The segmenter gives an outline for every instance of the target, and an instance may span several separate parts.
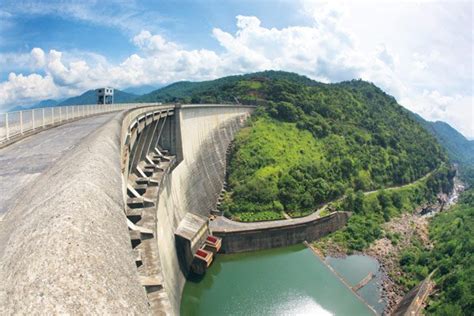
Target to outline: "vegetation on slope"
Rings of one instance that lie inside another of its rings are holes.
[[[403,186],[385,190],[384,189],[366,194],[361,191],[354,192],[349,189],[344,199],[335,203],[334,209],[352,211],[353,215],[350,218],[346,227],[328,236],[320,242],[317,243],[317,246],[324,249],[329,244],[337,244],[339,248],[347,252],[355,251],[360,251],[367,248],[372,242],[382,237],[383,233],[381,226],[384,222],[388,222],[392,218],[396,217],[405,212],[411,212],[420,205],[435,202],[437,193],[440,192],[449,192],[452,188],[453,184],[454,170],[443,165],[427,176],[413,183]],[[327,240],[332,241],[327,244]]]
[[[474,190],[469,190],[462,195],[458,204],[452,209],[437,215],[430,224],[430,238],[434,244],[433,250],[424,248],[419,244],[415,243],[411,248],[405,250],[401,257],[400,262],[401,267],[408,275],[410,280],[414,280],[412,284],[425,278],[428,273],[436,269],[434,277],[438,291],[434,294],[426,311],[427,314],[438,315],[472,315],[474,308]]]
[[[306,85],[318,85],[319,83],[311,80],[308,78],[297,74],[278,71],[266,71],[264,72],[242,75],[230,76],[210,81],[196,82],[183,81],[172,84],[149,93],[137,99],[141,102],[170,102],[193,103],[233,103],[236,101],[234,97],[238,98],[243,103],[254,102],[257,97],[251,93],[257,91],[261,86],[258,80],[289,80],[296,83]]]
[[[351,191],[367,191],[406,184],[421,178],[447,160],[445,153],[432,136],[428,133],[391,97],[372,84],[358,80],[336,84],[322,84],[299,75],[283,72],[270,71],[240,76],[233,76],[200,83],[182,82],[160,89],[142,97],[142,101],[163,101],[209,103],[240,101],[260,105],[247,128],[243,129],[235,140],[235,149],[231,157],[229,183],[231,190],[225,197],[222,207],[226,214],[243,221],[265,220],[283,218],[282,210],[293,216],[307,215],[322,204],[336,199]]]

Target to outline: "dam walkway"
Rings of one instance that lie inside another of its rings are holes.
[[[17,199],[21,199],[25,193],[25,189],[29,184],[33,183],[35,179],[80,143],[83,139],[100,126],[111,119],[117,113],[108,113],[79,120],[44,131],[38,134],[33,137],[29,137],[8,146],[4,148],[0,149],[0,222],[3,217],[9,208],[11,208]]]
[[[10,234],[3,219],[7,212],[15,206],[15,204],[22,201],[28,193],[28,187],[33,184],[38,177],[43,174],[62,158],[67,155],[86,137],[106,122],[110,120],[117,113],[108,113],[79,120],[47,130],[22,140],[0,149],[0,259]]]

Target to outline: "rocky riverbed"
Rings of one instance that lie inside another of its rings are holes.
[[[440,197],[438,203],[421,206],[410,213],[404,213],[399,217],[395,218],[381,226],[385,233],[383,237],[375,241],[366,249],[359,253],[370,256],[378,260],[382,274],[382,280],[381,285],[383,293],[383,297],[387,303],[383,315],[390,315],[403,297],[410,289],[405,288],[395,281],[404,275],[400,267],[399,261],[403,250],[407,248],[416,240],[429,250],[433,246],[430,241],[428,227],[430,218],[438,212],[447,210],[456,203],[459,195],[464,189],[464,185],[456,178],[453,192],[448,196]],[[319,249],[324,256],[339,257],[345,257],[348,251],[330,239],[326,239],[323,243],[316,242],[315,247]]]

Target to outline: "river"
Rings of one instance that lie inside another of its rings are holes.
[[[208,316],[217,315],[342,315],[373,315],[372,311],[341,282],[311,250],[301,245],[241,254],[219,255],[202,279],[189,281],[185,284],[181,306],[181,315],[204,315]],[[356,260],[347,261],[349,265],[344,265],[341,259],[334,259],[334,267],[342,276],[350,271],[349,266],[357,266],[356,272],[353,277],[355,281],[348,279],[350,285],[365,277],[364,273],[379,268],[372,264],[368,269],[363,267],[368,264],[362,255]],[[359,292],[368,291],[369,295],[379,297],[378,287],[369,287],[374,280],[366,288],[362,288]]]

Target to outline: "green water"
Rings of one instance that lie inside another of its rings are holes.
[[[185,316],[192,315],[247,315],[348,315],[352,316],[363,315],[373,315],[369,308],[360,301],[310,250],[303,246],[292,247],[241,254],[227,255],[219,255],[202,280],[196,281],[188,281],[185,286],[181,304],[181,315]]]

